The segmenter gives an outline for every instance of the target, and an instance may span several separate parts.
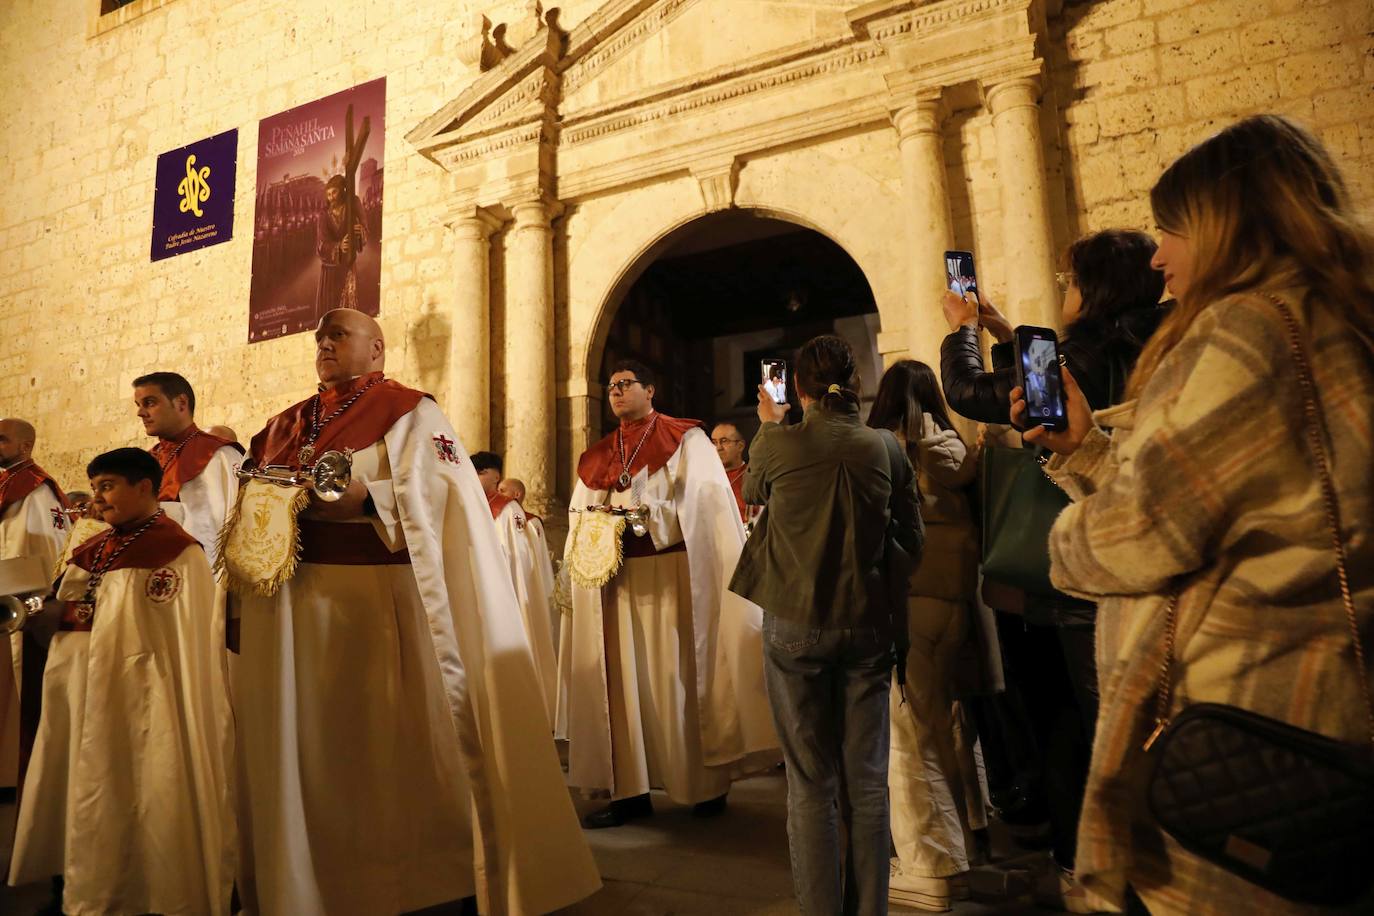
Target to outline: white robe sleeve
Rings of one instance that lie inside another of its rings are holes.
[[[11,506],[0,521],[0,557],[38,556],[46,569],[53,569],[65,545],[70,527],[67,517],[61,513],[61,504],[49,486],[42,484],[19,503]]]
[[[394,425],[385,438],[392,469],[397,508],[432,636],[437,662],[470,781],[478,833],[479,883],[487,897],[485,911],[514,914],[547,912],[580,900],[600,888],[600,879],[566,787],[546,717],[539,714],[543,695],[511,581],[493,532],[489,506],[465,449],[437,405],[427,398]]]
[[[217,449],[202,473],[182,485],[179,496],[179,503],[161,503],[167,513],[203,546],[212,569],[218,558],[218,538],[232,503],[237,499],[239,484],[235,471],[243,460],[237,449],[227,445]],[[169,507],[179,507],[175,512]]]

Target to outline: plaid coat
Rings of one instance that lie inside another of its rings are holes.
[[[1319,481],[1307,447],[1302,400],[1282,318],[1267,297],[1245,293],[1208,307],[1164,361],[1137,400],[1096,414],[1098,423],[1115,429],[1113,437],[1094,430],[1075,455],[1055,458],[1046,470],[1073,498],[1051,533],[1052,580],[1062,590],[1098,602],[1098,654],[1101,709],[1079,832],[1076,873],[1087,887],[1120,905],[1129,882],[1155,914],[1309,913],[1187,853],[1156,826],[1143,805],[1146,763],[1142,745],[1153,726],[1154,697],[1164,655],[1164,612],[1170,593],[1180,591],[1171,714],[1197,701],[1229,704],[1351,742],[1369,742],[1366,712],[1341,599]],[[1328,426],[1328,443],[1365,647],[1374,656],[1374,545],[1370,538],[1374,493],[1374,357],[1327,307],[1312,308],[1313,290],[1276,289],[1305,328],[1309,358]]]

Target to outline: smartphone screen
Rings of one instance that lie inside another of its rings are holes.
[[[945,260],[948,289],[961,297],[970,292],[977,294],[977,283],[972,252],[952,250],[945,252]]]
[[[1027,408],[1026,425],[1034,424],[1053,429],[1064,429],[1066,424],[1062,376],[1059,364],[1056,335],[1052,329],[1023,326],[1016,329],[1018,368]]]
[[[785,360],[779,359],[763,359],[761,363],[761,382],[776,404],[787,404],[787,364]]]

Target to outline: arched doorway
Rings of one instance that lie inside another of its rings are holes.
[[[819,231],[756,211],[732,209],[700,217],[678,228],[645,253],[618,285],[606,314],[612,315],[599,359],[593,363],[592,390],[601,391],[615,361],[630,357],[647,365],[657,375],[655,405],[667,414],[700,419],[709,424],[726,420],[736,423],[746,439],[754,433],[756,393],[763,361],[782,359],[793,365],[798,347],[817,334],[836,333],[854,346],[869,399],[883,367],[877,341],[879,318],[872,291],[859,265],[837,244]],[[615,421],[604,401],[589,419],[603,431],[613,428]],[[795,391],[789,378],[788,397],[796,405]]]

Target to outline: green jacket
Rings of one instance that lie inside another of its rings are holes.
[[[824,629],[888,625],[892,611],[883,559],[888,532],[916,564],[924,538],[913,467],[892,433],[864,427],[854,406],[837,409],[812,403],[797,427],[765,422],[751,443],[749,464],[743,488],[745,502],[766,507],[743,550],[729,589],[778,617]],[[891,573],[901,582],[899,592],[905,596],[904,572]]]

